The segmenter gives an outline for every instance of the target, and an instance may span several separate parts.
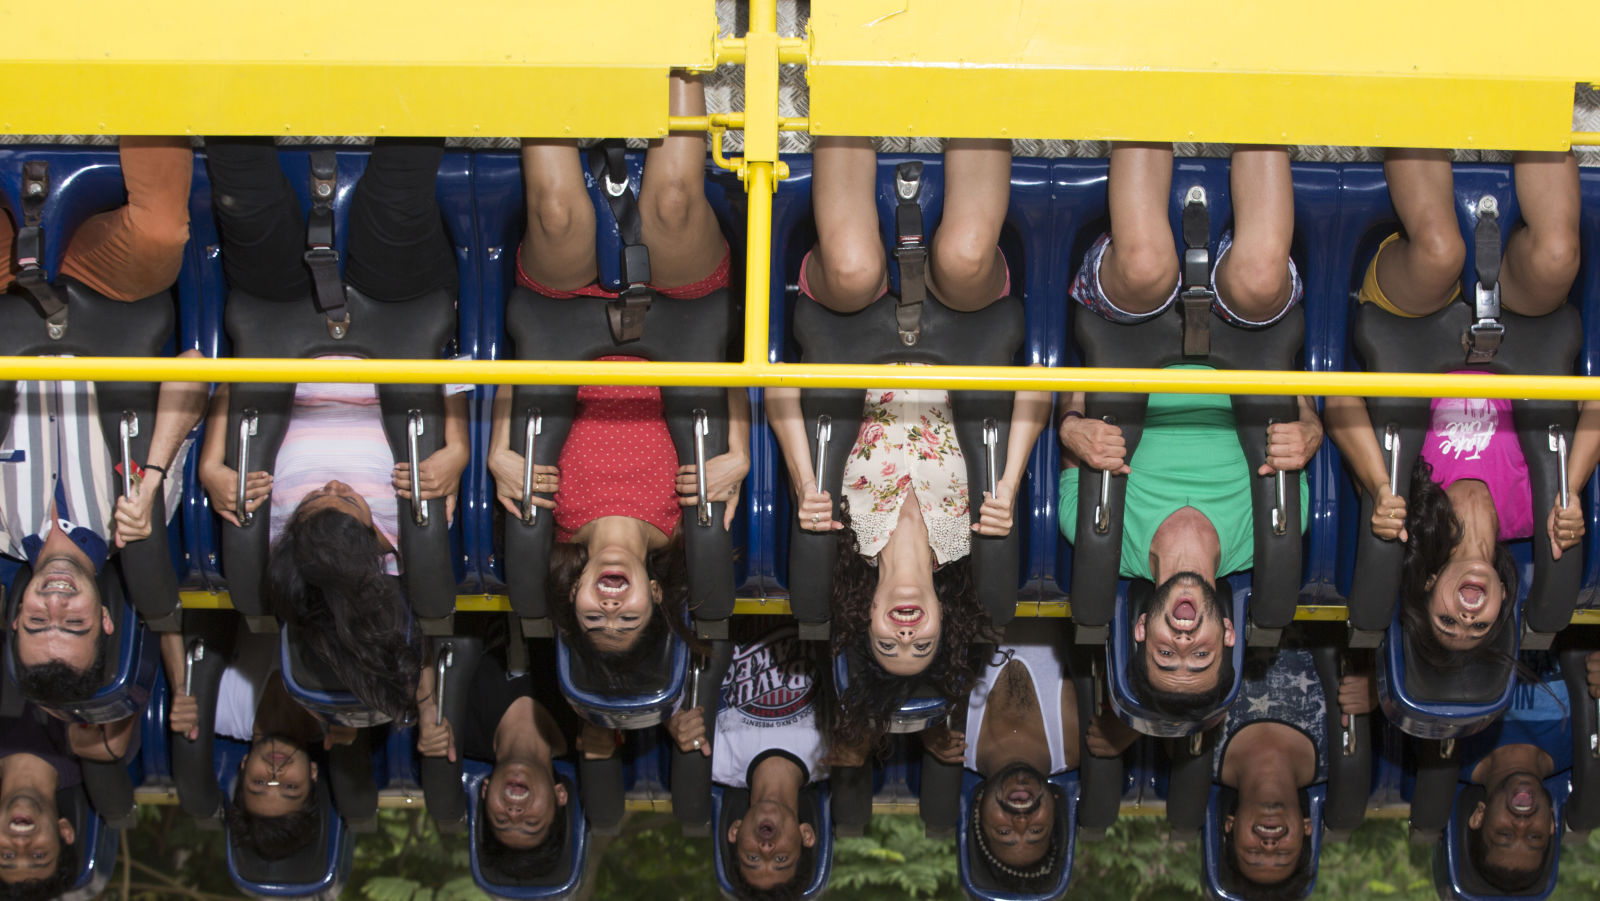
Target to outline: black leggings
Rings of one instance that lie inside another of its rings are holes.
[[[436,175],[443,156],[443,139],[378,139],[365,171],[354,189],[348,214],[344,277],[348,284],[377,301],[407,301],[439,289],[455,290],[457,271],[452,246],[445,233],[435,194]],[[313,281],[302,256],[306,249],[305,214],[290,182],[280,167],[271,138],[208,138],[206,149],[216,217],[221,236],[223,269],[231,286],[269,300],[289,300],[310,296]]]

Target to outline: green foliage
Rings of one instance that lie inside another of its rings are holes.
[[[606,842],[591,840],[589,873],[594,874],[592,897],[598,899],[627,899],[631,901],[672,901],[683,898],[714,897],[715,892],[707,889],[715,885],[712,841],[708,838],[686,838],[671,814],[628,814],[624,820],[621,835]],[[593,858],[600,855],[597,867]]]
[[[1179,899],[1201,899],[1205,897],[1198,842],[1173,840],[1162,817],[1122,817],[1099,842],[1080,841],[1076,844],[1074,868],[1068,894],[1069,898],[1112,901],[1175,901]]]
[[[962,897],[954,841],[935,841],[926,838],[920,818],[912,816],[877,816],[872,819],[864,837],[836,839],[829,897],[844,899],[877,899],[892,896],[914,899],[958,899]]]

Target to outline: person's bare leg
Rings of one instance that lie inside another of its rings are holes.
[[[1566,302],[1579,267],[1579,222],[1581,206],[1578,164],[1572,152],[1518,152],[1514,158],[1514,177],[1523,223],[1512,233],[1503,256],[1500,277],[1502,301],[1506,308],[1525,316],[1547,315]]]
[[[188,201],[195,157],[187,136],[125,136],[119,140],[119,155],[129,202],[120,208],[91,217],[76,230],[61,263],[61,274],[73,277],[109,298],[124,301],[138,300],[166,289],[177,279],[189,235]]]
[[[811,296],[826,307],[839,312],[855,312],[872,303],[887,287],[887,265],[879,230],[875,198],[876,156],[867,137],[818,137],[815,143],[812,200],[819,242],[810,255],[805,274]]]
[[[1393,204],[1405,230],[1401,237],[1383,250],[1377,261],[1377,279],[1380,289],[1396,308],[1413,315],[1428,315],[1441,309],[1455,296],[1465,259],[1465,248],[1456,218],[1451,165],[1447,151],[1391,148],[1386,152],[1384,170]]]
[[[1168,217],[1173,161],[1172,147],[1166,144],[1114,143],[1109,162],[1108,191],[1112,240],[1101,262],[1100,275],[1101,292],[1120,310],[1134,314],[1150,313],[1162,307],[1172,294],[1178,282],[1179,264],[1176,244]]]
[[[701,281],[715,270],[728,252],[714,213],[705,195],[706,142],[702,131],[674,132],[664,139],[652,142],[647,154],[639,203],[642,239],[650,251],[652,284],[658,288],[669,289]],[[701,77],[674,73],[671,77],[669,109],[672,115],[701,116],[707,111]]]
[[[1223,302],[1234,315],[1251,322],[1267,322],[1281,312],[1290,299],[1293,284],[1289,271],[1289,255],[1294,226],[1293,188],[1288,155],[1284,148],[1240,145],[1233,150],[1230,168],[1230,181],[1233,198],[1233,245],[1217,264],[1216,283]]]
[[[579,151],[574,141],[524,140],[521,153],[527,206],[527,224],[520,252],[522,270],[534,281],[554,291],[573,291],[592,284],[597,277],[595,212],[586,187]]]
[[[1009,140],[971,139],[950,139],[945,152],[945,200],[943,216],[931,242],[929,289],[939,300],[952,309],[966,311],[981,309],[999,299],[1006,283],[1005,265],[997,244],[1009,204],[1012,152]]]

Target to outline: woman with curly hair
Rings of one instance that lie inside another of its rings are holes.
[[[1413,471],[1409,500],[1391,494],[1383,456],[1362,398],[1331,397],[1326,401],[1329,431],[1362,489],[1375,499],[1371,528],[1376,536],[1405,543],[1399,616],[1425,662],[1438,669],[1455,669],[1482,655],[1495,656],[1494,643],[1507,627],[1517,598],[1517,572],[1507,542],[1535,535],[1534,506],[1527,466],[1516,432],[1509,400],[1433,399],[1431,422]],[[1559,498],[1553,499],[1546,522],[1552,544],[1534,550],[1557,558],[1578,545],[1586,529],[1577,499],[1600,458],[1600,408],[1586,403],[1568,461],[1571,506],[1561,507]]]
[[[992,497],[984,493],[977,522],[970,515],[966,465],[946,391],[921,389],[866,391],[860,428],[845,468],[840,520],[833,520],[833,499],[817,485],[797,389],[771,389],[764,394],[768,417],[785,459],[802,530],[837,533],[840,547],[830,595],[835,652],[851,654],[857,662],[833,729],[834,749],[873,741],[885,731],[892,710],[922,684],[952,698],[965,695],[977,670],[966,646],[990,626],[973,587],[969,557],[972,533],[1002,537],[1012,529],[1012,509],[1030,451],[1049,414],[1049,393],[1019,392],[1014,405],[1005,466]],[[866,139],[838,138],[819,142],[815,157],[814,203],[819,242],[801,265],[801,303],[816,302],[837,313],[854,313],[876,301],[887,289],[887,261],[879,238],[874,187],[877,160]],[[930,243],[927,290],[944,306],[959,312],[980,310],[1011,294],[1009,272],[997,245],[1009,201],[1010,147],[1002,141],[952,141],[945,154],[945,214]]]
[[[658,655],[672,633],[688,640],[686,618],[689,596],[679,508],[697,503],[695,467],[681,466],[666,425],[660,389],[646,386],[584,386],[577,393],[577,413],[556,466],[535,466],[537,491],[554,494],[553,500],[534,495],[533,504],[555,511],[556,539],[546,580],[554,622],[569,647],[619,695],[640,687],[653,671],[640,665]],[[700,132],[675,132],[648,147],[638,205],[641,239],[650,252],[650,286],[664,303],[701,298],[727,287],[731,254],[704,191],[705,144]],[[575,141],[527,141],[521,151],[529,219],[518,256],[517,283],[544,297],[596,304],[611,296],[597,282],[596,220]],[[707,492],[712,501],[727,501],[726,524],[731,525],[742,480],[748,471],[749,402],[745,388],[729,389],[729,450],[707,461]],[[503,386],[496,395],[489,461],[499,500],[512,515],[520,515],[524,458],[510,446],[512,389]],[[670,107],[674,115],[705,115],[704,93],[698,76],[672,75]],[[620,365],[639,358],[622,355],[602,357],[602,364]]]

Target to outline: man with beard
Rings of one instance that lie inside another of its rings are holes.
[[[1327,700],[1311,654],[1302,648],[1256,649],[1248,655],[1238,698],[1230,708],[1213,753],[1213,779],[1224,787],[1222,855],[1223,873],[1237,893],[1250,898],[1301,898],[1311,880],[1311,822],[1305,788],[1328,780]],[[1375,689],[1369,673],[1342,677],[1337,701],[1344,716],[1369,713],[1375,705]]]
[[[1059,431],[1066,467],[1059,481],[1059,525],[1070,542],[1076,538],[1080,484],[1074,469],[1081,465],[1128,475],[1119,573],[1125,578],[1150,580],[1158,587],[1148,609],[1137,612],[1133,636],[1137,650],[1129,664],[1129,677],[1138,700],[1155,711],[1180,718],[1196,718],[1217,707],[1232,685],[1229,653],[1236,641],[1235,626],[1227,614],[1229,599],[1216,597],[1216,579],[1254,566],[1254,521],[1249,480],[1252,476],[1240,445],[1230,399],[1224,395],[1150,395],[1143,434],[1130,465],[1121,431],[1116,425],[1083,416],[1084,394],[1070,398]],[[1300,471],[1302,530],[1310,497],[1303,470],[1323,438],[1314,403],[1301,397],[1299,421],[1270,426],[1267,461],[1255,475]]]
[[[434,667],[424,666],[418,688],[418,752],[424,756],[457,759],[458,754],[493,765],[493,772],[481,784],[480,866],[500,876],[520,883],[546,875],[560,864],[565,846],[569,786],[555,777],[552,762],[569,751],[567,737],[577,717],[563,704],[556,707],[567,716],[561,723],[534,695],[536,683],[532,672],[509,672],[492,651],[482,654],[473,672],[460,675],[471,680],[466,711],[459,733],[447,717],[438,725]],[[553,672],[541,684],[556,685]],[[595,733],[611,739],[609,731],[599,730]]]
[[[254,634],[241,630],[234,657],[220,679],[214,728],[217,736],[251,743],[242,765],[227,813],[229,840],[266,860],[282,860],[309,844],[318,834],[319,811],[316,796],[319,768],[311,756],[315,747],[326,749],[355,740],[354,728],[324,723],[296,703],[288,693],[279,671],[278,634]],[[195,698],[184,693],[185,647],[182,633],[164,633],[161,638],[162,655],[172,700],[168,716],[169,730],[189,740],[198,737],[199,712]]]
[[[1557,851],[1559,827],[1544,780],[1572,767],[1571,704],[1564,679],[1557,671],[1546,673],[1542,682],[1522,682],[1515,688],[1511,708],[1485,730],[1460,740],[1460,781],[1484,787],[1487,795],[1473,806],[1467,821],[1466,850],[1480,874],[1492,885],[1509,894],[1521,894],[1546,880],[1551,859]],[[1600,652],[1588,654],[1586,679],[1591,698],[1600,698]]]
[[[817,681],[818,669],[792,621],[775,625],[770,617],[744,617],[734,621],[733,655],[722,684],[714,740],[706,734],[704,711],[698,707],[679,711],[666,724],[679,750],[712,756],[712,781],[725,786],[748,789],[751,803],[743,816],[730,823],[724,838],[730,846],[728,875],[741,901],[769,901],[801,897],[815,870],[816,831],[800,819],[800,792],[806,785],[828,779],[824,725],[819,712],[821,688]]]
[[[1058,649],[1065,644],[1064,631],[1044,621],[1013,621],[1005,642],[981,672],[968,700],[965,733],[942,724],[922,733],[924,744],[935,757],[946,763],[960,763],[984,777],[974,791],[969,806],[971,821],[958,827],[969,831],[970,855],[981,858],[1002,888],[1014,892],[1036,894],[1052,892],[1058,883],[1069,837],[1057,824],[1057,809],[1067,801],[1048,783],[1049,777],[1076,769],[1080,758],[1079,713],[1071,676]]]
[[[52,719],[41,726],[36,708],[25,706],[19,718],[0,718],[0,898],[33,901],[58,897],[74,884],[79,869],[73,843],[76,837],[75,826],[57,812],[56,792],[80,784],[79,768],[69,751],[63,723]]]

